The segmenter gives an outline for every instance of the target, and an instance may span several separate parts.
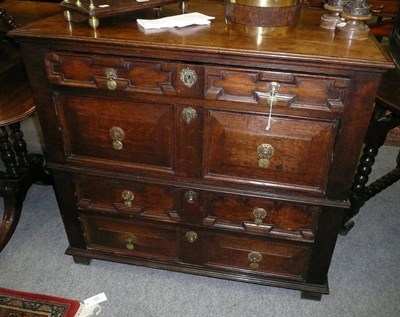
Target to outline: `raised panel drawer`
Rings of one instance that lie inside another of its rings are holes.
[[[350,79],[346,78],[328,76],[304,74],[298,73],[269,71],[252,69],[228,68],[207,66],[205,69],[205,99],[247,103],[257,106],[254,110],[259,109],[259,111],[269,111],[270,101],[272,95],[274,99],[272,110],[274,114],[302,114],[318,116],[337,117],[344,111],[344,102],[350,83]]]
[[[173,63],[157,60],[150,60],[138,58],[130,58],[117,56],[69,53],[63,52],[50,52],[45,54],[45,63],[47,75],[50,82],[54,84],[73,87],[88,88],[93,88],[111,91],[121,91],[162,95],[197,96],[202,96],[203,92],[203,67],[194,65],[188,65],[180,63]]]
[[[271,276],[277,276],[299,280],[303,280],[307,269],[310,252],[310,248],[306,246],[268,241],[262,238],[238,237],[229,235],[215,234],[209,234],[207,243],[208,257],[205,266],[213,268],[233,270],[240,270],[244,273],[248,273]]]
[[[205,149],[203,159],[204,178],[210,179],[252,185],[272,186],[319,193],[323,193],[325,186],[333,149],[337,126],[335,122],[316,121],[276,117],[272,117],[270,130],[266,129],[268,122],[267,116],[225,112],[221,111],[210,111],[207,120],[205,138]]]
[[[150,259],[170,261],[175,261],[178,257],[178,242],[179,236],[176,229],[164,226],[113,219],[96,217],[85,215],[81,215],[81,220],[85,231],[87,248],[93,250],[103,251],[126,255],[135,256]]]
[[[105,167],[109,166],[116,170],[137,167],[144,167],[167,171],[172,169],[173,155],[173,106],[113,99],[73,95],[58,93],[56,97],[56,106],[62,131],[65,153],[68,160]]]
[[[294,240],[309,241],[313,241],[316,230],[320,212],[318,207],[287,203],[271,200],[253,197],[237,196],[210,195],[208,202],[209,207],[208,215],[204,222],[205,225],[217,228],[227,228],[236,227],[241,228],[250,233],[255,233]]]
[[[178,191],[177,187],[165,186],[161,185],[127,181],[116,179],[99,177],[87,176],[79,174],[74,176],[76,194],[78,206],[81,210],[101,213],[111,213],[125,215],[132,215],[144,218],[149,218],[164,221],[176,220],[174,208],[175,208],[175,198]]]

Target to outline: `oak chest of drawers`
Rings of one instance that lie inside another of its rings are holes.
[[[361,42],[350,42],[336,39],[331,32],[318,28],[321,12],[303,8],[297,28],[283,35],[258,37],[233,31],[225,24],[223,2],[192,1],[189,9],[217,17],[209,26],[193,26],[188,28],[146,31],[137,28],[134,14],[104,20],[96,31],[85,24],[68,24],[61,14],[11,32],[20,43],[34,92],[45,141],[48,165],[54,176],[56,194],[70,245],[67,251],[79,263],[94,258],[301,290],[304,297],[319,298],[328,292],[327,273],[347,201],[365,130],[369,120],[381,74],[392,65],[373,39]],[[173,5],[164,8],[164,15],[177,14],[178,8]],[[151,17],[152,11],[148,10],[136,14]]]

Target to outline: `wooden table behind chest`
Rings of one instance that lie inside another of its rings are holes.
[[[126,16],[102,21],[102,26],[96,32],[86,25],[67,24],[61,14],[12,33],[20,42],[34,92],[46,144],[46,157],[55,179],[55,189],[70,245],[67,251],[78,263],[93,258],[115,261],[301,290],[305,297],[320,297],[328,292],[327,273],[357,162],[381,73],[391,65],[374,40],[352,43],[335,39],[332,33],[318,27],[321,11],[304,9],[297,28],[285,35],[257,37],[231,31],[225,24],[222,2],[191,2],[189,9],[216,16],[211,25],[151,32],[138,29],[133,16]],[[179,13],[178,8],[171,6],[164,9],[165,14]]]

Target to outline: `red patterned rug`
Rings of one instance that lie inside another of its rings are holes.
[[[80,306],[80,302],[78,301],[44,295],[23,292],[0,288],[0,317],[73,317],[77,316]]]

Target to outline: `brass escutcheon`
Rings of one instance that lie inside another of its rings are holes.
[[[255,217],[255,221],[254,221],[256,225],[261,225],[263,223],[263,219],[266,217],[267,213],[265,209],[263,208],[255,208],[253,211],[253,216]]]
[[[197,115],[197,113],[195,109],[190,107],[187,107],[182,110],[182,118],[186,124],[190,124],[191,123],[196,119]]]
[[[123,190],[121,196],[124,201],[124,205],[127,207],[131,207],[132,206],[132,202],[134,199],[134,195],[131,191],[127,190]]]
[[[116,70],[111,68],[107,68],[106,71],[107,84],[107,88],[110,90],[115,90],[117,87],[116,78],[117,80],[117,74]]]
[[[274,152],[274,148],[272,145],[268,144],[261,144],[257,149],[257,153],[260,158],[258,162],[259,167],[262,168],[268,168],[270,163],[269,159],[273,156]]]
[[[250,269],[254,270],[258,270],[259,268],[259,263],[262,259],[262,254],[256,251],[253,251],[248,254],[248,258],[250,262],[249,267],[250,265]]]
[[[197,76],[195,71],[189,68],[184,68],[186,69],[181,70],[180,75],[180,79],[183,84],[188,88],[190,88],[195,84],[197,80]]]
[[[198,239],[198,234],[196,232],[192,231],[188,231],[185,235],[186,238],[188,242],[193,243]]]
[[[113,141],[112,144],[114,149],[119,150],[121,150],[123,147],[123,143],[121,142],[124,138],[125,134],[123,130],[119,127],[112,127],[109,131],[110,136]]]
[[[129,250],[134,250],[135,246],[135,245],[137,242],[137,241],[136,237],[132,234],[131,234],[127,237],[126,242],[126,248]]]
[[[197,200],[197,193],[191,190],[189,190],[185,192],[184,197],[187,203],[192,204]]]

